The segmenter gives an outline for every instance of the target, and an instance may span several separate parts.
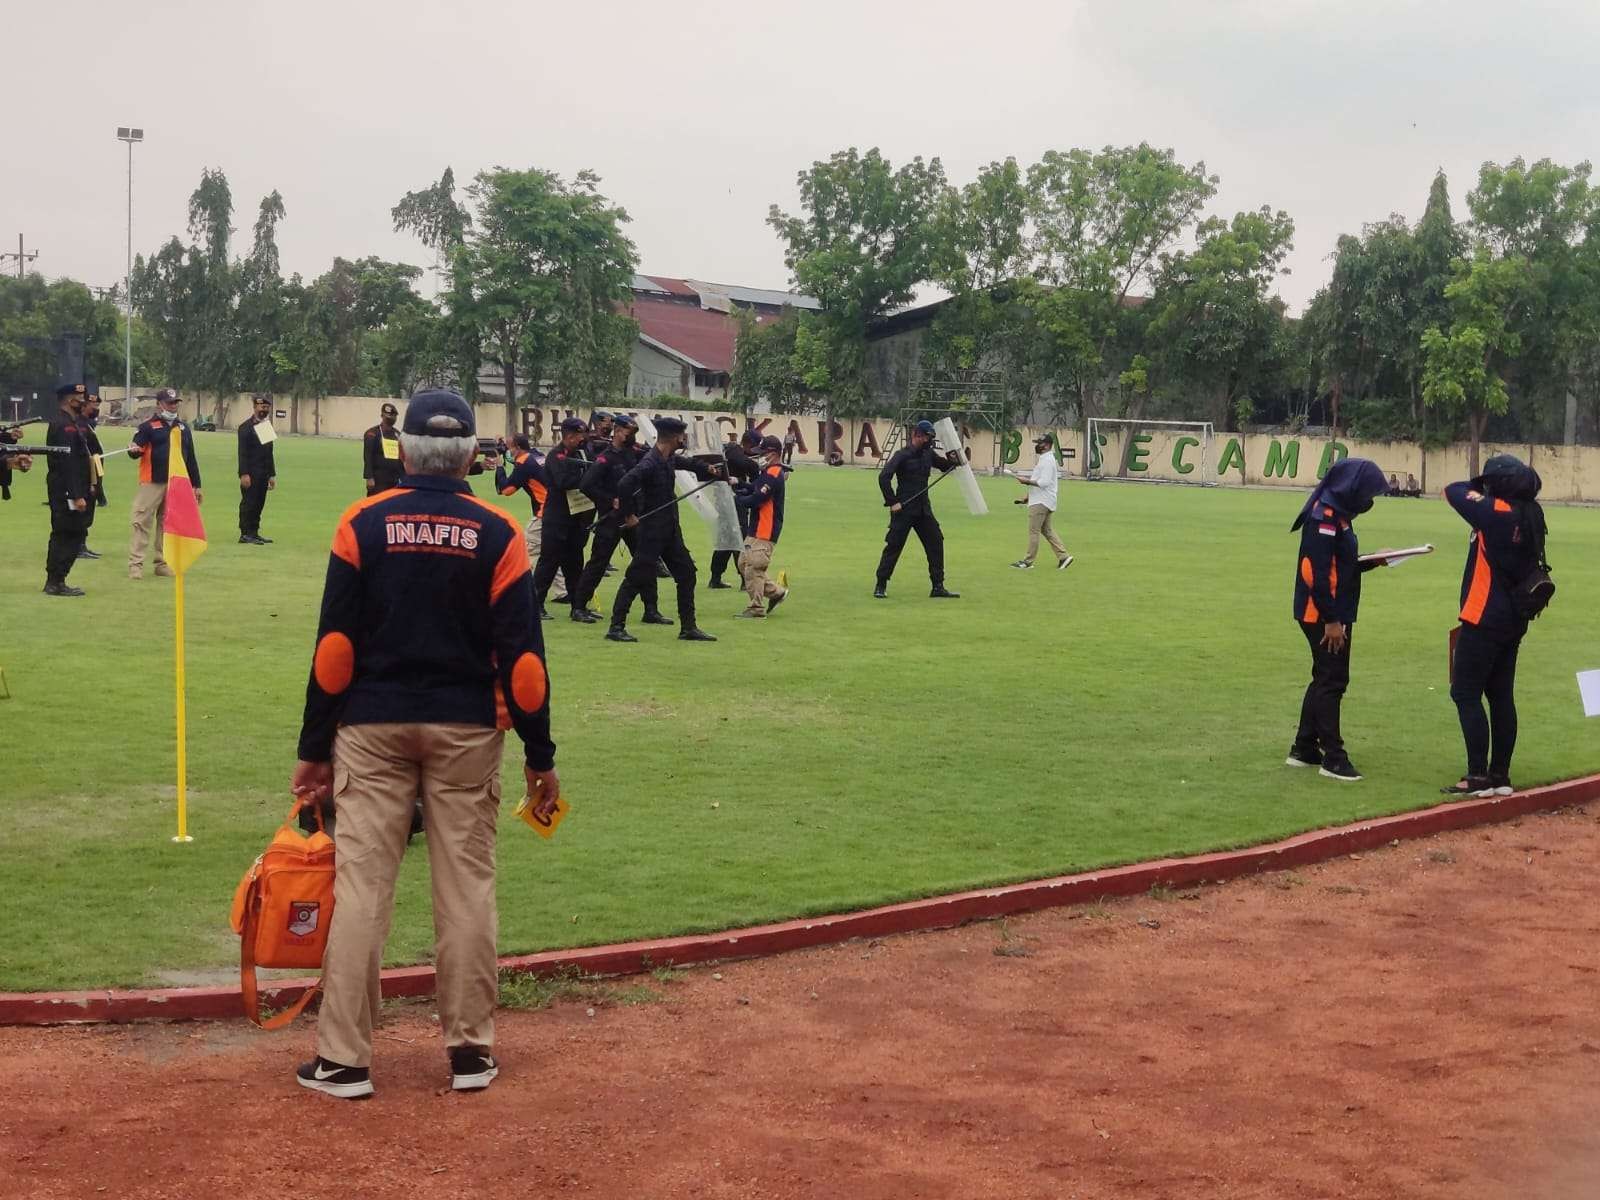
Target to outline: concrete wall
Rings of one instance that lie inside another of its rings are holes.
[[[1198,438],[1188,431],[1147,427],[1140,433],[1116,426],[1099,433],[1096,446],[1088,446],[1084,430],[1029,425],[996,438],[990,430],[963,431],[976,470],[1010,466],[1024,469],[1033,462],[1033,438],[1047,432],[1073,454],[1063,470],[1075,478],[1090,468],[1106,478],[1309,489],[1339,457],[1366,457],[1404,483],[1409,472],[1428,493],[1467,476],[1467,446],[1459,444],[1425,452],[1415,443],[1373,443],[1287,435],[1215,434],[1208,459]],[[669,397],[657,397],[657,404],[624,401],[616,407],[633,414],[676,415],[691,426],[691,446],[715,446],[749,426],[780,437],[791,431],[799,438],[795,462],[824,463],[825,423],[823,417],[690,411],[674,408]],[[1544,482],[1543,499],[1600,502],[1600,447],[1485,443],[1480,450],[1480,463],[1496,452],[1510,452],[1537,468]],[[302,401],[273,398],[279,432],[354,438],[376,423],[383,398],[334,396]],[[846,465],[876,467],[894,424],[893,418],[875,417],[838,420],[832,433]],[[543,447],[553,442],[551,432],[565,415],[589,416],[589,410],[522,408],[515,416],[516,426]],[[476,405],[480,433],[493,437],[506,430],[506,409],[499,402]],[[250,414],[250,396],[240,395],[229,400],[224,428],[233,428]],[[185,398],[180,408],[185,418],[214,413],[209,397]],[[106,413],[113,421],[120,406],[121,388],[101,388]],[[136,415],[147,415],[154,404],[148,400],[135,404]]]

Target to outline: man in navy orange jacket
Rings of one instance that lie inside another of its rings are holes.
[[[768,435],[758,444],[763,459],[755,479],[737,489],[735,499],[743,517],[745,537],[738,563],[750,603],[738,616],[760,619],[775,609],[787,597],[788,589],[782,576],[776,584],[766,576],[783,526],[785,490],[785,469],[781,462],[783,443],[775,436]]]
[[[173,389],[163,388],[156,395],[156,414],[136,428],[128,454],[139,463],[139,483],[132,507],[128,572],[131,579],[142,579],[145,556],[153,534],[154,544],[155,574],[168,576],[175,574],[162,557],[163,540],[162,529],[172,447],[175,438],[181,446],[181,459],[194,489],[197,501],[202,499],[200,471],[195,457],[193,433],[178,416],[178,395]]]
[[[1376,497],[1385,493],[1388,485],[1380,468],[1368,459],[1348,458],[1335,463],[1307,501],[1290,529],[1302,532],[1294,583],[1294,616],[1312,651],[1312,677],[1304,695],[1297,733],[1286,764],[1294,767],[1319,767],[1321,775],[1346,782],[1362,779],[1346,753],[1340,727],[1340,708],[1349,680],[1350,645],[1359,607],[1362,571],[1375,564],[1361,564],[1353,520],[1370,509]]]
[[[524,746],[524,778],[538,809],[548,817],[558,797],[542,637],[534,614],[530,566],[521,531],[504,511],[473,496],[465,481],[476,448],[472,408],[455,392],[429,391],[413,396],[402,424],[401,451],[406,472],[396,487],[347,508],[334,534],[292,785],[295,794],[317,804],[332,796],[338,818],[335,904],[325,957],[317,1057],[297,1072],[301,1085],[345,1099],[371,1095],[372,1026],[380,1007],[379,972],[400,865],[419,790],[427,824],[435,913],[439,1019],[455,1090],[486,1088],[499,1069],[491,1053],[497,982],[494,848],[504,728],[514,729]]]

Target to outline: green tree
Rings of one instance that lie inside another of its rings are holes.
[[[182,388],[197,388],[214,393],[219,407],[237,388],[237,367],[235,361],[235,277],[229,258],[232,206],[230,189],[223,172],[206,169],[189,202],[188,247],[173,236],[151,259],[137,258],[132,279],[134,307],[160,338],[172,382]]]
[[[733,370],[730,383],[730,400],[742,412],[748,413],[759,402],[765,400],[774,412],[805,413],[824,410],[824,398],[809,388],[797,366],[796,341],[800,325],[800,315],[796,309],[786,307],[775,321],[761,322],[752,310],[736,307],[732,313],[738,327]]]
[[[1282,303],[1269,293],[1293,244],[1294,224],[1286,212],[1265,208],[1236,214],[1230,222],[1216,217],[1199,223],[1196,250],[1164,254],[1146,339],[1163,369],[1207,395],[1205,416],[1221,429],[1250,418],[1255,392],[1278,384],[1288,353]]]
[[[1028,174],[1034,276],[1049,288],[1036,310],[1042,333],[1054,345],[1048,355],[1054,383],[1061,391],[1076,390],[1082,415],[1103,413],[1109,378],[1115,378],[1124,364],[1110,361],[1110,351],[1119,340],[1128,345],[1128,309],[1137,289],[1151,289],[1164,256],[1193,228],[1216,189],[1217,177],[1206,173],[1204,162],[1184,166],[1172,150],[1158,150],[1144,143],[1130,147],[1107,147],[1097,153],[1081,149],[1047,152]],[[1131,415],[1140,415],[1137,401]]]
[[[1479,446],[1491,415],[1506,413],[1510,401],[1504,373],[1520,351],[1519,314],[1537,294],[1531,266],[1521,255],[1498,257],[1486,246],[1481,246],[1445,291],[1454,318],[1448,332],[1432,326],[1421,337],[1424,354],[1423,395],[1426,405],[1445,409],[1465,419],[1469,437],[1469,475],[1479,474]]]
[[[914,299],[916,289],[948,267],[938,240],[937,209],[948,188],[940,160],[916,158],[896,169],[875,147],[864,154],[852,147],[799,172],[800,212],[792,215],[772,204],[767,223],[779,234],[795,288],[821,302],[821,311],[801,314],[795,333],[794,366],[808,391],[827,394],[832,414],[855,414],[869,405],[864,373],[866,334],[871,324]]]
[[[236,266],[234,274],[238,292],[235,313],[235,370],[237,381],[250,390],[276,391],[280,384],[272,349],[283,334],[286,312],[276,236],[277,223],[285,217],[285,210],[281,194],[275,190],[261,201],[255,226],[251,254]]]
[[[1011,158],[982,167],[976,179],[960,189],[946,189],[938,199],[935,218],[936,274],[933,281],[951,293],[929,329],[925,357],[949,381],[989,382],[998,377],[1005,384],[1008,407],[1020,413],[1030,408],[1036,398],[1037,328],[1035,313],[1040,290],[1029,274],[1027,223],[1032,200],[1025,171]]]
[[[1519,157],[1506,164],[1485,163],[1467,199],[1475,242],[1497,256],[1527,264],[1528,287],[1511,316],[1520,349],[1516,357],[1501,364],[1510,393],[1508,406],[1517,432],[1532,439],[1573,435],[1576,405],[1574,375],[1577,358],[1593,344],[1596,322],[1592,275],[1585,265],[1590,230],[1600,195],[1589,185],[1590,165],[1585,161],[1569,168],[1544,159],[1528,165]]]
[[[508,432],[513,429],[520,379],[536,389],[544,378],[552,379],[570,404],[593,402],[625,377],[631,340],[615,312],[628,297],[636,260],[633,244],[621,231],[629,216],[599,192],[597,175],[583,170],[569,183],[548,170],[497,170],[480,172],[467,192],[475,209],[463,240],[451,254],[452,285],[444,300],[450,326],[445,335],[457,362],[473,357],[464,343],[474,337],[482,355],[500,366],[506,396]]]

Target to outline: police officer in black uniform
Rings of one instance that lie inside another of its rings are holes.
[[[81,411],[82,421],[81,426],[89,453],[92,457],[91,464],[93,502],[86,511],[85,541],[78,551],[77,558],[95,560],[102,557],[88,547],[87,538],[98,509],[107,507],[108,503],[104,487],[103,447],[97,436],[96,428],[101,400],[98,394],[91,393],[86,396]]]
[[[616,416],[602,410],[594,410],[591,416],[590,431],[588,442],[589,456],[591,460],[612,446],[612,436],[615,426]]]
[[[877,570],[874,598],[887,599],[887,586],[910,532],[915,531],[925,551],[932,588],[931,598],[958,598],[959,594],[944,588],[944,557],[942,531],[933,513],[927,493],[933,468],[946,472],[961,465],[962,460],[956,451],[941,456],[933,448],[935,430],[931,422],[922,419],[914,426],[909,445],[897,451],[881,469],[878,480],[885,504],[892,511],[885,546]]]
[[[683,540],[675,494],[675,470],[689,471],[702,480],[726,477],[726,468],[720,464],[709,465],[677,453],[686,441],[686,423],[675,417],[662,417],[657,420],[658,442],[619,482],[617,491],[625,527],[638,529],[633,558],[615,598],[607,639],[624,643],[638,640],[626,630],[626,619],[634,597],[645,592],[647,583],[653,581],[658,563],[665,564],[676,583],[680,641],[716,641],[715,637],[698,628],[695,617],[695,564]]]
[[[364,480],[368,497],[396,487],[403,473],[402,466],[398,453],[398,431],[395,426],[399,411],[393,403],[385,402],[380,409],[380,424],[368,429],[363,436]]]
[[[537,611],[543,612],[547,593],[558,570],[570,584],[581,579],[584,567],[584,548],[594,516],[593,506],[579,488],[591,461],[587,452],[588,427],[580,418],[568,417],[560,423],[560,442],[545,458],[541,466],[548,492],[542,510],[542,546],[533,579]],[[592,624],[600,618],[582,606],[578,589],[569,587],[567,595],[572,620]]]
[[[82,589],[68,585],[66,580],[86,538],[94,498],[92,464],[81,415],[85,392],[83,384],[64,384],[56,390],[62,406],[47,426],[46,445],[69,447],[68,455],[48,455],[46,487],[51,514],[51,533],[47,550],[45,595],[76,597],[85,595]]]
[[[619,413],[614,419],[612,444],[599,454],[583,476],[580,489],[595,502],[597,514],[588,562],[578,583],[579,605],[587,610],[609,565],[619,541],[627,545],[632,556],[637,552],[636,530],[624,527],[618,488],[623,478],[642,459],[644,452],[636,443],[637,421],[631,416]],[[671,626],[674,622],[659,612],[657,577],[652,573],[640,593],[645,603],[644,624]]]
[[[751,456],[761,445],[762,435],[753,427],[746,430],[739,441],[727,443],[723,448],[729,479],[736,487],[741,483],[751,483],[760,472],[762,466]],[[718,550],[713,552],[710,565],[710,578],[707,589],[727,589],[732,586],[722,581],[724,570],[738,557],[739,552]]]
[[[262,443],[258,429],[263,426],[270,428],[271,397],[257,394],[253,398],[253,415],[237,427],[238,469],[241,497],[239,513],[240,544],[265,545],[273,540],[260,536],[259,527],[267,492],[275,487],[274,443]]]

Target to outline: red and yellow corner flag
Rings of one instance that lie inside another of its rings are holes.
[[[175,703],[177,756],[177,834],[173,840],[182,844],[193,841],[187,832],[186,777],[186,681],[184,637],[184,575],[206,549],[206,539],[198,501],[187,472],[169,474],[163,529],[164,556],[175,571]],[[180,427],[173,430],[170,463],[183,464],[181,440],[183,431]]]
[[[174,474],[169,478],[163,527],[164,537],[164,558],[181,575],[205,551],[207,543],[198,503],[191,482],[186,474]]]

